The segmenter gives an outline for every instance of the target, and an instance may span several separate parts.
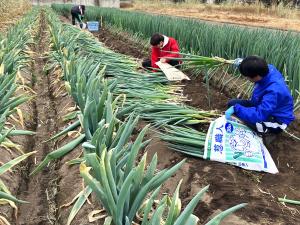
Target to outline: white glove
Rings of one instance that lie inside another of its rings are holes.
[[[243,58],[236,58],[233,63],[233,66],[237,68],[238,68],[241,63],[243,60]]]

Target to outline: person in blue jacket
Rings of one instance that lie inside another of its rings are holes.
[[[294,120],[293,107],[293,99],[282,74],[272,65],[267,63],[264,59],[257,56],[249,56],[244,59],[239,58],[234,61],[234,65],[239,69],[240,73],[251,81],[255,83],[255,84],[252,96],[250,100],[233,99],[228,102],[228,109],[225,113],[226,119],[230,120],[233,114],[246,124],[246,125],[259,133],[280,133]]]

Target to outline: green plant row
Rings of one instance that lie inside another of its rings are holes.
[[[15,25],[8,30],[7,34],[0,38],[0,144],[1,150],[5,149],[16,149],[22,154],[8,162],[2,162],[4,163],[0,168],[0,176],[10,170],[10,169],[36,152],[23,153],[21,148],[20,148],[9,139],[13,136],[20,135],[34,135],[34,131],[18,130],[14,126],[7,123],[8,117],[15,113],[18,109],[19,115],[23,112],[17,107],[31,98],[22,94],[17,94],[17,89],[26,89],[22,82],[22,72],[27,72],[30,67],[31,58],[30,54],[31,52],[29,47],[33,42],[34,30],[38,22],[37,17],[38,11],[31,11]],[[8,184],[0,179],[0,201],[4,204],[8,204],[14,208],[17,209],[16,203],[29,203],[14,197],[7,186]]]
[[[88,7],[86,11],[86,20],[94,20],[99,21],[102,16],[105,24],[109,24],[127,31],[131,33],[138,33],[140,36],[148,39],[153,33],[159,32],[177,39],[183,52],[189,52],[196,55],[209,56],[216,56],[228,59],[233,59],[237,57],[245,57],[249,55],[258,55],[265,58],[271,64],[275,65],[285,76],[295,100],[298,98],[300,85],[300,65],[299,61],[300,57],[300,37],[298,33],[260,28],[250,28],[238,26],[222,24],[222,25],[197,20],[166,16],[161,16],[138,12],[132,12],[116,9],[93,7]],[[65,4],[53,4],[52,7],[55,11],[65,16],[69,16],[70,9],[71,5]]]
[[[70,223],[86,200],[87,196],[93,191],[109,215],[106,219],[105,224],[124,225],[129,225],[135,222],[146,225],[147,224],[197,224],[198,218],[192,214],[194,209],[207,189],[207,187],[200,191],[191,201],[183,211],[181,207],[181,202],[178,197],[180,184],[178,186],[173,197],[167,195],[156,201],[161,185],[179,169],[184,162],[184,160],[170,168],[159,171],[157,169],[157,156],[154,155],[147,166],[147,154],[141,152],[150,141],[143,138],[150,126],[144,127],[135,140],[130,140],[140,117],[136,115],[141,109],[135,104],[139,101],[150,104],[149,96],[144,98],[131,96],[128,104],[126,104],[128,91],[132,86],[120,78],[122,74],[128,80],[132,75],[135,79],[139,74],[146,87],[154,79],[144,74],[134,73],[134,63],[127,59],[106,49],[98,43],[89,35],[69,25],[62,25],[52,11],[46,11],[47,19],[50,24],[51,44],[52,50],[49,55],[52,62],[47,69],[61,68],[68,92],[74,99],[80,110],[72,116],[68,116],[69,119],[73,118],[75,122],[55,137],[57,137],[79,126],[83,127],[83,133],[68,144],[49,154],[33,173],[38,172],[52,160],[63,156],[74,149],[78,144],[82,144],[84,151],[83,157],[73,160],[71,164],[80,164],[80,173],[88,187],[78,195],[77,201],[73,207],[68,222]],[[224,217],[246,204],[242,204],[223,212],[211,220],[208,224],[219,224]],[[137,112],[131,113],[133,106],[138,108]],[[158,101],[163,102],[165,97]],[[78,115],[79,121],[75,121]],[[165,89],[161,86],[161,90]]]

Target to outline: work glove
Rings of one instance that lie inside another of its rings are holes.
[[[227,120],[231,120],[231,117],[234,112],[234,106],[232,106],[226,110],[225,113],[225,117]]]
[[[236,58],[233,63],[233,66],[236,68],[238,68],[241,63],[243,60],[243,58]]]

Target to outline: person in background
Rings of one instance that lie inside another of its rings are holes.
[[[233,114],[246,124],[249,127],[259,133],[281,133],[295,118],[293,112],[293,99],[282,74],[272,65],[267,63],[263,58],[256,56],[249,56],[244,59],[237,58],[234,62],[234,66],[237,67],[242,75],[255,84],[251,99],[247,100],[233,99],[228,102],[228,109],[225,113],[226,120],[230,120]]]
[[[159,68],[155,63],[159,61],[163,63],[168,63],[173,66],[178,66],[181,62],[181,61],[169,59],[167,58],[180,58],[178,43],[177,42],[174,38],[170,37],[157,33],[156,33],[154,34],[153,34],[150,40],[150,43],[152,47],[151,59],[148,59],[143,62],[142,65],[145,68]]]
[[[76,5],[71,8],[72,22],[72,24],[75,25],[75,19],[77,19],[77,20],[80,24],[80,28],[84,27],[83,26],[83,24],[82,20],[84,16],[85,12],[85,5]]]

